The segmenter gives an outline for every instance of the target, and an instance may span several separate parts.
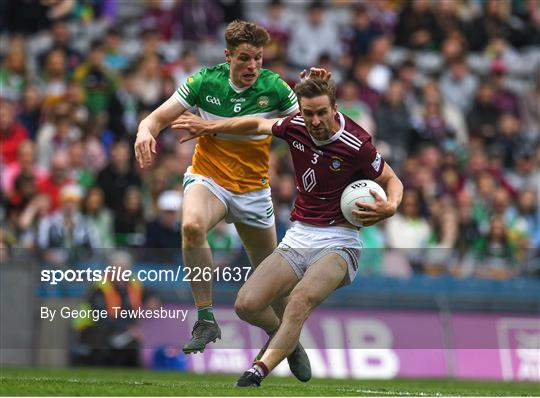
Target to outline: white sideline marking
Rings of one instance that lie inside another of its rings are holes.
[[[382,390],[360,389],[354,389],[353,391],[360,393],[372,394],[381,395],[402,396],[444,396],[440,393],[430,394],[420,392],[418,393],[401,392],[395,391]]]
[[[360,389],[343,388],[338,389],[345,392],[352,392],[377,395],[400,396],[432,396],[441,397],[444,395],[438,392],[433,394],[423,393],[424,392],[413,393],[400,391],[388,390]],[[82,380],[77,378],[62,379],[61,377],[23,377],[20,376],[16,377],[9,377],[1,376],[0,380],[9,380],[7,379],[23,381],[59,382],[76,383],[95,383],[97,384],[103,382],[100,380],[91,378]],[[127,385],[142,385],[147,384],[151,386],[166,387],[171,387],[182,386],[182,384],[172,383],[161,383],[158,381],[152,381],[147,383],[133,380],[114,380],[113,383]]]

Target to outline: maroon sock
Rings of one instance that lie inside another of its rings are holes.
[[[263,362],[259,360],[260,361],[256,361],[254,366],[260,367],[258,368],[263,372],[261,372],[263,377],[267,376],[269,374],[269,370],[267,366]]]

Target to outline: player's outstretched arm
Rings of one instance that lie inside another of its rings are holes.
[[[241,135],[264,134],[271,135],[272,126],[280,119],[267,119],[249,116],[217,120],[205,120],[189,112],[185,112],[181,117],[176,119],[170,127],[177,129],[186,130],[189,134],[181,138],[180,142],[185,142],[198,137],[206,135],[210,135],[218,133]]]
[[[136,140],[134,147],[136,160],[141,168],[151,164],[153,155],[156,154],[156,142],[155,138],[162,130],[168,126],[187,109],[182,105],[172,96],[144,119],[143,119],[139,125]]]
[[[376,202],[372,204],[363,202],[355,203],[363,210],[354,210],[351,212],[358,217],[358,220],[362,222],[363,226],[369,226],[381,221],[394,215],[402,199],[403,193],[403,184],[389,165],[385,162],[383,170],[380,176],[374,180],[382,187],[387,195],[386,202],[375,190],[369,190]]]

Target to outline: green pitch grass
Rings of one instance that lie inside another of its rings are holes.
[[[314,379],[307,383],[301,383],[292,378],[269,377],[259,389],[236,389],[232,386],[238,375],[199,375],[180,373],[137,370],[76,368],[77,369],[0,369],[0,395],[75,396],[79,395],[94,396],[255,396],[443,396],[540,396],[540,383],[517,383],[474,381],[401,379],[387,381]]]

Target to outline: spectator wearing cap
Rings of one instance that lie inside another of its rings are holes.
[[[0,98],[0,137],[2,144],[0,147],[0,164],[7,165],[17,161],[17,154],[18,148],[21,143],[29,138],[26,128],[16,120],[15,105],[10,101]]]
[[[145,247],[152,249],[181,248],[181,231],[179,215],[181,210],[182,198],[180,193],[176,191],[170,190],[161,193],[157,201],[158,213],[156,219],[148,223],[146,227],[146,238]]]
[[[69,259],[80,258],[84,256],[84,249],[90,249],[95,246],[95,236],[85,217],[80,213],[80,204],[83,194],[81,188],[76,185],[66,185],[60,191],[60,209],[42,220],[39,226],[37,239],[38,247],[44,251],[44,258],[54,264],[60,264]]]

